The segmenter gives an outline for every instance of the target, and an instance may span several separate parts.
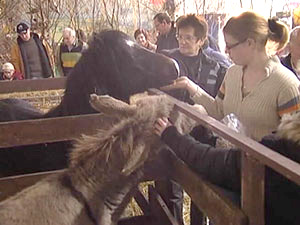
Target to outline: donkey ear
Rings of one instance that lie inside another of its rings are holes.
[[[133,105],[133,106],[112,97],[108,95],[101,95],[99,96],[95,94],[91,94],[90,97],[90,103],[91,105],[96,111],[101,112],[105,114],[119,116],[117,117],[126,116],[131,116],[135,114],[136,110],[136,106]]]
[[[143,165],[143,163],[147,160],[149,151],[146,150],[147,146],[142,142],[134,146],[132,150],[128,156],[127,161],[122,170],[122,174],[126,176],[130,175],[130,174],[138,168]]]

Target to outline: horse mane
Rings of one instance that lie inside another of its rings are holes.
[[[128,102],[130,92],[124,84],[124,76],[122,76],[122,71],[119,69],[120,65],[134,65],[134,58],[119,47],[126,45],[127,41],[134,43],[130,37],[121,32],[113,30],[104,30],[97,34],[95,34],[89,44],[89,47],[83,52],[81,57],[69,75],[68,74],[64,95],[60,104],[55,108],[49,111],[44,117],[55,117],[65,115],[73,115],[95,113],[95,110],[92,109],[89,104],[89,96],[93,93],[100,95],[109,94],[117,98]]]

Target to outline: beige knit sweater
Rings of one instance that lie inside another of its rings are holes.
[[[247,136],[259,141],[264,136],[275,130],[279,124],[282,114],[292,112],[300,109],[300,93],[299,89],[300,85],[300,81],[286,68],[281,64],[277,57],[270,58],[266,67],[268,75],[259,83],[254,88],[249,94],[243,97],[242,88],[242,82],[243,70],[242,66],[235,65],[229,68],[226,74],[222,85],[216,98],[214,99],[203,90],[199,88],[197,93],[192,98],[195,103],[203,105],[206,109],[209,115],[219,120],[230,113],[234,113],[245,127]]]

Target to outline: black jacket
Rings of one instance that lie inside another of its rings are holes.
[[[300,78],[298,77],[296,72],[293,68],[291,62],[291,54],[286,55],[288,56],[283,57],[280,59],[281,63],[295,74],[298,79]]]
[[[178,42],[176,38],[176,30],[172,25],[172,27],[168,34],[158,36],[156,44],[157,46],[156,52],[160,53],[162,49],[172,49],[177,48],[179,47]]]
[[[197,56],[190,57],[185,55],[181,54],[178,48],[177,49],[167,50],[162,51],[163,54],[167,56],[176,60],[179,66],[180,70],[180,76],[186,76],[197,84],[213,97],[215,97],[221,85],[228,67],[223,66],[213,59],[205,54],[201,49]]]
[[[38,35],[35,33],[31,33],[32,37],[36,44],[38,48],[41,59],[42,66],[43,72],[42,74],[44,78],[54,77],[53,76],[53,72],[51,66],[50,60],[47,52],[46,49]],[[25,70],[25,74],[24,74],[26,79],[31,79],[30,71],[29,68],[28,61],[25,50],[23,46],[24,41],[20,38],[22,37],[18,37],[17,40],[20,50],[24,64]]]
[[[225,149],[217,148],[195,141],[191,136],[187,135],[184,136],[178,133],[175,127],[171,126],[164,131],[162,135],[162,139],[177,155],[180,158],[196,172],[212,183],[234,191],[240,194],[240,185],[241,181],[240,177],[241,171],[241,164],[240,160],[241,152],[237,149]],[[266,225],[284,225],[282,224],[296,225],[300,225],[300,215],[299,211],[300,203],[300,187],[296,184],[288,180],[268,167],[266,169],[265,195],[266,197],[266,210],[265,215],[266,221]],[[294,142],[278,138],[276,135],[271,135],[262,139],[261,143],[279,153],[299,163],[300,163],[300,146]]]

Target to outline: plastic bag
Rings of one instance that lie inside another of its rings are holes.
[[[228,127],[232,129],[238,133],[245,135],[246,135],[246,131],[244,126],[243,125],[238,119],[236,115],[233,113],[231,113],[227,115],[220,121],[223,123]]]
[[[246,130],[242,123],[240,122],[235,114],[231,113],[227,115],[220,121],[223,123],[228,127],[240,134],[246,135]],[[219,147],[227,149],[233,148],[237,147],[229,141],[219,136],[218,137],[216,142],[216,146]]]

